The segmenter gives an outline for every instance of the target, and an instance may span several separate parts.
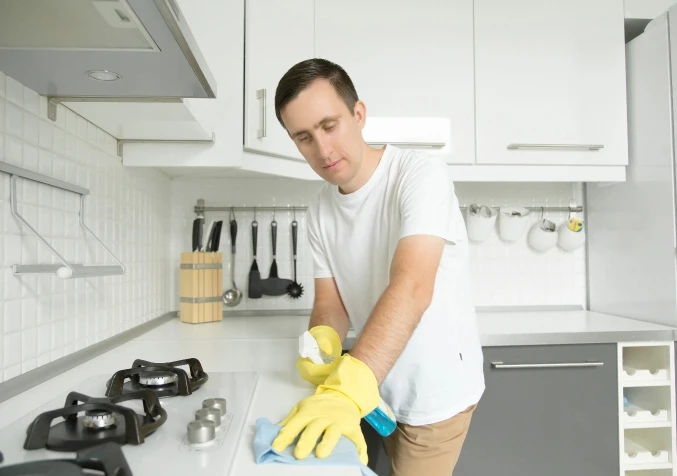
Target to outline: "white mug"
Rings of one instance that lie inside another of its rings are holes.
[[[530,212],[528,209],[521,207],[502,207],[500,209],[499,228],[502,239],[506,241],[514,241],[520,238],[529,219]]]
[[[475,204],[471,204],[468,208],[467,219],[467,228],[468,238],[473,241],[479,242],[484,241],[489,238],[494,228],[496,219],[498,214],[497,210],[487,206]]]
[[[558,240],[558,235],[555,223],[546,219],[541,219],[533,225],[528,234],[528,241],[531,247],[537,251],[544,252],[550,249],[556,245]]]
[[[558,233],[558,244],[564,251],[573,251],[582,246],[585,241],[585,227],[581,222],[581,227],[579,231],[574,231],[569,228],[568,220],[560,225]]]

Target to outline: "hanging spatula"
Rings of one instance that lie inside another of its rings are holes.
[[[263,297],[263,290],[261,277],[256,258],[257,254],[258,221],[254,220],[251,225],[252,240],[253,248],[253,261],[249,272],[248,293],[248,297],[254,299]]]
[[[273,259],[269,273],[269,277],[262,282],[263,294],[270,296],[280,296],[286,294],[287,288],[292,282],[291,280],[279,278],[278,273],[278,269],[276,260],[277,238],[277,223],[274,217],[271,226],[271,233],[272,243]]]

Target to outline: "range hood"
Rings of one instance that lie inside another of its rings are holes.
[[[216,84],[175,0],[0,0],[0,70],[42,95],[50,97],[50,117],[56,108],[56,103],[68,101],[178,102],[183,98],[216,98]]]

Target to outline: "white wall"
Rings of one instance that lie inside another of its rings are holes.
[[[625,17],[630,18],[651,19],[655,18],[667,10],[675,3],[675,0],[625,0],[624,4],[625,8]]]
[[[127,266],[127,274],[117,277],[64,280],[51,275],[15,277],[11,269],[12,264],[56,263],[55,259],[43,245],[11,215],[9,200],[9,175],[0,172],[0,382],[11,378],[140,324],[168,311],[168,236],[170,180],[161,172],[122,168],[113,138],[64,107],[59,106],[57,123],[51,121],[46,117],[47,100],[0,72],[0,160],[24,168],[89,188],[91,195],[87,198],[86,223]],[[67,260],[92,264],[115,264],[92,238],[86,239],[78,221],[79,195],[19,178],[18,198],[21,212]]]
[[[470,256],[475,301],[478,306],[585,304],[585,252],[583,247],[570,254],[556,247],[545,253],[536,253],[526,243],[526,232],[523,239],[513,243],[503,242],[496,233],[486,242],[470,244]],[[171,309],[178,309],[178,276],[179,256],[182,251],[189,251],[192,221],[196,216],[193,209],[198,198],[204,198],[207,206],[305,206],[321,183],[273,178],[223,178],[203,179],[177,178],[172,181],[171,267]],[[494,206],[518,205],[527,206],[568,206],[571,199],[582,205],[582,189],[580,184],[562,183],[457,183],[456,188],[461,206],[479,202]],[[307,290],[302,298],[295,301],[286,297],[264,297],[260,299],[244,299],[236,309],[308,309],[312,307],[312,258],[308,248],[305,231],[305,213],[298,212],[299,232],[299,280]],[[239,288],[246,290],[248,272],[252,261],[252,250],[250,228],[253,212],[241,212],[236,215],[239,229],[237,242],[236,281]],[[291,278],[292,269],[290,227],[292,215],[290,211],[276,214],[278,225],[278,254],[277,259],[280,276]],[[257,217],[259,225],[258,263],[262,276],[267,278],[271,261],[270,224],[272,212],[258,212]],[[229,287],[230,264],[228,226],[228,213],[207,212],[205,218],[207,225],[210,220],[224,220],[220,251],[224,253],[224,287]],[[567,219],[567,213],[546,213],[546,217],[559,224]],[[540,218],[540,211],[531,214],[534,222]]]

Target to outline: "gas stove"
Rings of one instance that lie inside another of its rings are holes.
[[[51,459],[5,466],[0,466],[0,476],[19,476],[62,475],[73,476],[98,474],[104,476],[132,476],[131,470],[118,444],[109,442],[86,449],[78,451],[74,459]]]
[[[85,449],[95,449],[94,444],[108,442],[119,445],[134,476],[187,473],[193,476],[228,475],[257,380],[256,372],[227,372],[206,374],[196,358],[173,362],[159,363],[136,360],[129,369],[116,372],[112,376],[103,374],[91,376],[72,388],[70,392],[60,395],[7,427],[0,429],[0,451],[4,456],[4,463],[0,463],[0,471],[14,464],[68,458],[71,451],[74,459]],[[80,474],[51,472],[50,476]],[[179,367],[188,365],[188,373]]]
[[[131,368],[117,371],[106,384],[106,396],[112,397],[144,389],[149,389],[156,393],[159,398],[190,395],[208,381],[208,375],[204,371],[200,362],[194,358],[164,363],[155,363],[138,359],[134,361]],[[184,370],[180,366],[188,366],[190,375]]]

